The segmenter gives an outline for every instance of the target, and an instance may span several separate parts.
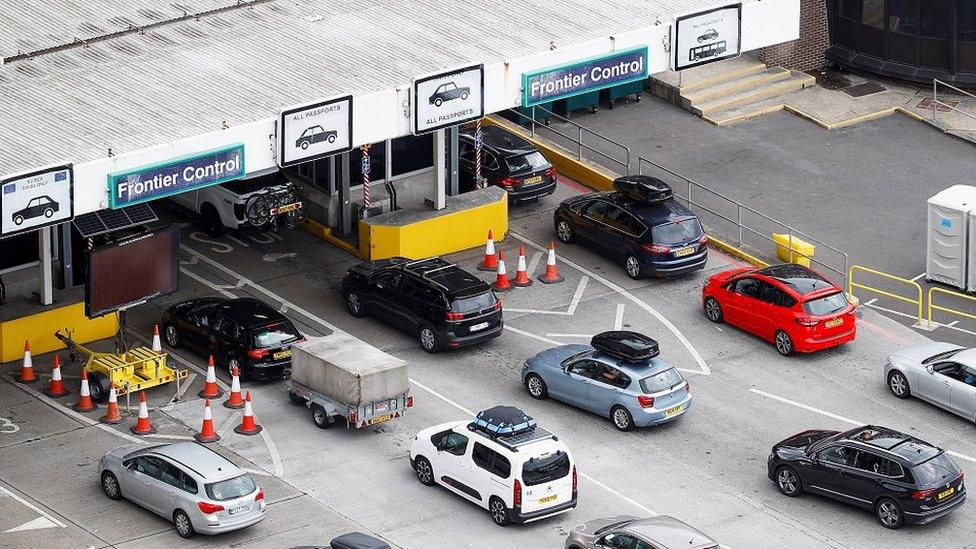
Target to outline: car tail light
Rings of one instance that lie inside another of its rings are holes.
[[[643,408],[652,408],[654,405],[654,398],[649,396],[643,395],[638,395],[637,398],[639,405]]]
[[[522,500],[522,487],[520,481],[517,479],[515,479],[513,489],[513,506],[521,506]]]
[[[504,187],[513,187],[521,184],[521,181],[517,179],[509,177],[507,177],[500,180],[500,185]]]
[[[355,425],[357,421],[358,416],[357,411],[353,409],[354,410],[350,410],[349,415],[349,422]]]
[[[555,167],[553,166],[548,169],[544,172],[546,177],[556,177],[557,175],[557,171]]]
[[[446,319],[452,321],[463,320],[466,314],[456,312],[446,311]]]
[[[811,317],[807,317],[803,316],[804,317],[796,317],[795,321],[801,325],[810,327],[815,326],[820,322],[819,320]]]
[[[501,311],[502,309],[502,301],[497,299],[493,307],[495,311]]]
[[[577,470],[575,465],[573,466],[572,475],[572,490],[574,494],[577,492],[578,481]]]
[[[924,490],[920,490],[916,491],[911,495],[911,499],[916,500],[924,500],[930,497],[935,493],[936,489],[928,489]]]
[[[249,349],[247,353],[249,357],[253,359],[258,360],[265,358],[270,352],[268,349]]]
[[[255,497],[255,501],[262,501],[265,499],[265,495],[263,491],[259,489],[259,490]]]
[[[224,510],[224,507],[221,505],[208,503],[201,501],[197,505],[201,512],[205,514],[211,514],[219,512]]]
[[[654,244],[642,244],[641,249],[646,252],[652,253],[663,254],[671,253],[671,247]]]
[[[414,403],[414,397],[412,396],[407,396],[406,401],[406,407],[409,408],[413,407]]]
[[[685,384],[685,388],[686,392],[690,393],[690,390],[691,386],[689,381],[686,381]]]

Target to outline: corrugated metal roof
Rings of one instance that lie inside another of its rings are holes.
[[[496,0],[490,3],[479,0],[272,0],[249,7],[230,10],[12,62],[0,67],[0,174],[67,160],[78,162],[104,157],[110,146],[117,154],[217,130],[225,120],[231,126],[274,116],[282,107],[340,93],[362,94],[410,83],[414,76],[470,62],[494,62],[548,50],[550,41],[566,45],[652,25],[658,19],[669,20],[674,14],[713,7],[722,0]],[[73,42],[75,36],[87,38],[169,18],[229,6],[236,0],[182,0],[169,4],[137,0],[38,0],[30,3],[0,0],[0,49],[4,56]]]

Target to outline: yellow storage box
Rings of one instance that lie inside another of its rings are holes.
[[[796,235],[782,234],[773,233],[772,238],[776,245],[777,258],[782,262],[793,263],[808,267],[812,266],[810,259],[814,256],[815,250],[815,246],[798,238]],[[790,249],[794,252],[791,254]]]

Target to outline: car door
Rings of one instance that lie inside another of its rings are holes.
[[[788,330],[792,327],[785,324],[784,318],[791,313],[784,303],[796,303],[787,295],[772,283],[764,282],[760,288],[759,303],[752,311],[758,335],[766,340],[773,340],[776,331],[782,328]]]
[[[629,377],[617,368],[604,363],[598,363],[600,368],[592,382],[588,384],[587,400],[589,409],[604,416],[609,417],[611,407],[631,381]]]
[[[623,261],[626,255],[633,252],[637,239],[633,232],[632,225],[636,224],[636,220],[632,220],[632,216],[617,205],[610,205],[605,216],[606,228],[604,232],[604,242],[608,254],[618,260]]]
[[[474,463],[471,456],[472,450],[469,437],[453,431],[442,439],[438,449],[439,478],[444,485],[461,495],[474,501],[481,502],[481,494],[472,486],[471,473],[469,469],[474,469]]]
[[[472,448],[471,458],[471,465],[467,479],[469,485],[479,493],[482,505],[487,506],[489,498],[494,494],[506,494],[510,489],[509,479],[511,472],[511,463],[507,458],[485,445],[475,441]]]
[[[238,323],[223,314],[217,315],[215,324],[213,329],[208,337],[208,347],[210,354],[214,355],[216,361],[221,363],[225,362],[234,355],[238,345],[237,339],[239,327]]]
[[[568,403],[584,409],[588,409],[588,388],[600,366],[596,361],[589,359],[583,359],[567,364],[564,377],[558,382],[559,388],[559,398]]]
[[[726,302],[722,303],[724,316],[726,321],[747,331],[755,333],[755,324],[752,320],[752,312],[759,302],[758,297],[762,289],[763,282],[752,277],[743,277],[731,284]]]
[[[373,316],[388,322],[392,322],[392,302],[396,299],[399,285],[402,273],[394,271],[384,271],[374,275],[368,279],[366,291],[363,297],[369,311],[377,313]]]
[[[134,459],[126,475],[126,481],[122,488],[122,493],[128,498],[151,510],[159,512],[154,500],[155,492],[160,489],[162,484],[158,478],[166,464],[162,459],[154,456],[141,456]]]
[[[844,501],[848,500],[847,488],[845,486],[844,469],[853,466],[856,449],[842,444],[836,444],[818,451],[801,475],[801,479],[805,486],[824,495]]]
[[[163,463],[158,474],[158,483],[154,485],[149,495],[151,500],[151,506],[164,516],[170,516],[177,506],[178,492],[183,490],[183,478],[184,472],[172,463],[163,460]]]
[[[864,508],[873,508],[873,504],[878,496],[890,492],[891,485],[903,485],[905,492],[909,490],[905,478],[904,472],[900,464],[877,454],[864,450],[858,450],[852,467],[846,468],[842,473],[843,481],[843,488],[848,502]]]
[[[951,410],[951,403],[950,399],[952,376],[955,376],[962,366],[957,363],[950,361],[944,361],[931,364],[931,369],[927,369],[925,373],[919,375],[917,396],[941,407]]]
[[[210,309],[193,311],[189,314],[181,332],[182,339],[185,344],[200,351],[205,352],[209,342],[210,332],[215,321],[215,316]]]
[[[431,322],[430,313],[435,304],[425,300],[433,298],[434,294],[427,292],[427,284],[407,274],[402,279],[399,289],[399,296],[392,305],[393,313],[401,318],[403,329],[410,333],[417,331],[421,324]]]
[[[613,532],[608,534],[607,534],[597,541],[597,546],[609,549],[634,549],[637,539],[630,534],[618,532]]]
[[[952,410],[958,414],[970,420],[976,419],[976,368],[966,365],[962,365],[950,383],[950,405]]]
[[[604,232],[606,228],[605,219],[606,212],[609,208],[609,204],[602,200],[594,200],[580,208],[580,213],[575,233],[580,242],[593,248],[600,249],[604,238]]]

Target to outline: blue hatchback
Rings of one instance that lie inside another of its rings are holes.
[[[553,398],[611,419],[615,427],[622,431],[673,421],[685,414],[691,405],[690,385],[674,367],[657,357],[643,360],[632,361],[585,344],[572,344],[558,347],[541,352],[527,360],[522,370],[522,381],[532,397],[538,399]]]

